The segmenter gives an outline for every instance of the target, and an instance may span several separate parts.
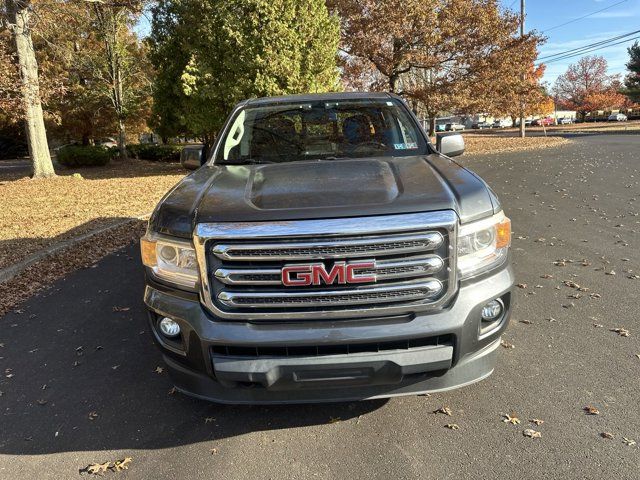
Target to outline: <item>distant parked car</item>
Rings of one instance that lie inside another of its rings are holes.
[[[491,128],[492,124],[488,122],[484,121],[480,122],[476,122],[472,123],[471,128],[474,129],[487,129]]]
[[[608,117],[608,121],[612,121],[623,122],[628,120],[627,116],[621,113],[616,113],[618,114],[612,114]]]
[[[558,119],[558,124],[561,125],[572,124],[573,122],[573,118],[569,117],[566,117]]]
[[[507,128],[513,126],[512,121],[503,119],[502,120],[498,119],[493,122],[492,127],[493,128]]]
[[[545,117],[547,118],[542,118],[533,120],[532,125],[533,126],[549,126],[554,124],[555,123],[554,119],[550,117]]]
[[[465,129],[465,126],[459,123],[453,122],[451,123],[447,123],[445,126],[445,131],[461,131]]]
[[[446,124],[442,123],[436,123],[435,127],[435,131],[438,132],[442,132],[446,131]]]
[[[106,137],[108,138],[103,138],[96,141],[95,144],[98,145],[102,146],[106,148],[116,147],[118,146],[117,142],[114,138]]]

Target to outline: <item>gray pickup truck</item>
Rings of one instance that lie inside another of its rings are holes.
[[[197,397],[225,403],[279,403],[358,400],[448,390],[476,382],[492,374],[502,333],[508,324],[512,303],[513,272],[509,264],[510,224],[495,194],[479,177],[449,158],[465,150],[461,135],[444,137],[437,151],[402,98],[386,93],[337,93],[264,98],[242,101],[231,113],[208,159],[167,193],[155,209],[140,245],[147,276],[144,300],[148,308],[151,328],[177,390]]]

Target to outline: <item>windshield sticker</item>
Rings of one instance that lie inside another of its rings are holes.
[[[417,149],[418,147],[416,143],[401,143],[397,144],[394,144],[394,149],[397,150],[413,149]]]

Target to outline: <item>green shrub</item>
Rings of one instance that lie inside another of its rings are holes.
[[[70,145],[59,148],[57,155],[57,161],[62,165],[69,167],[98,166],[103,166],[107,164],[114,155],[110,149],[98,146],[82,146]]]
[[[128,145],[127,148],[130,156],[139,159],[164,162],[180,162],[180,156],[183,146],[181,145],[165,145],[143,144],[135,144],[133,145]]]

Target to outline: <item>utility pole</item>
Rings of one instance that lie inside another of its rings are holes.
[[[520,124],[519,129],[520,137],[523,138],[525,137],[525,110],[524,97],[522,96],[520,100]],[[525,0],[520,0],[520,30],[521,40],[524,36],[525,22]],[[526,73],[523,73],[522,78],[522,83],[524,88],[524,83],[526,79]]]

